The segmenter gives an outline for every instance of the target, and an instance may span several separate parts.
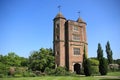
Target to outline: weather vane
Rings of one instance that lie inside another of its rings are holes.
[[[61,6],[59,4],[58,9],[59,7],[59,13],[61,10]]]
[[[80,11],[78,11],[78,15],[80,19]]]

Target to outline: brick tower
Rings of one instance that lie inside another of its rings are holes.
[[[80,73],[80,69],[82,68],[83,54],[84,46],[86,47],[86,51],[88,55],[87,45],[86,30],[86,24],[80,17],[76,20],[78,21],[68,20],[66,20],[66,19],[62,14],[60,11],[56,16],[53,21],[54,23],[54,31],[53,38],[54,36],[53,43],[53,49],[55,56],[55,63],[56,67],[60,66],[65,67],[70,71],[75,72],[78,74]]]

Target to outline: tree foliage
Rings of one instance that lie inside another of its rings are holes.
[[[20,57],[13,52],[8,53],[7,55],[3,56],[2,55],[0,59],[3,64],[10,66],[21,67],[19,66],[27,66],[28,62],[28,59],[23,57]],[[27,62],[26,63],[23,65],[23,62]]]
[[[86,49],[86,48],[84,44],[83,56],[83,64],[82,64],[84,68],[84,64],[86,63],[84,63],[86,59],[87,61]]]
[[[100,43],[98,43],[97,56],[97,57],[99,61],[102,57],[103,59],[103,51]]]
[[[90,58],[91,65],[95,66],[99,66],[99,61],[95,59]]]
[[[29,57],[29,69],[33,70],[34,71],[38,70],[39,71],[44,72],[44,71],[46,67],[51,68],[55,67],[54,66],[54,57],[52,51],[52,49],[46,49],[42,48],[38,51],[34,51]]]
[[[97,57],[99,61],[99,71],[101,75],[106,75],[107,73],[107,66],[108,68],[107,63],[104,57],[103,56],[103,51],[101,46],[99,42],[98,44],[97,55]]]
[[[116,64],[119,64],[120,66],[120,59],[118,59],[114,60],[115,65]]]
[[[84,51],[83,58],[83,62],[84,74],[87,76],[91,76],[92,72],[91,74],[91,67],[90,60],[88,58],[87,60],[86,49],[84,45],[84,49],[83,53]]]
[[[6,75],[11,75],[9,76],[14,75],[12,74],[16,71],[12,69],[18,67],[28,66],[27,65],[28,59],[23,57],[20,57],[13,52],[11,52],[9,53],[8,54],[3,56],[4,55],[0,55],[0,74],[5,76]],[[25,62],[23,66],[23,63],[26,59],[26,64]]]
[[[99,63],[98,59],[94,57],[95,58],[90,58],[91,67],[92,71],[92,75],[99,75]]]
[[[108,64],[112,64],[113,62],[113,60],[112,55],[113,55],[110,45],[109,40],[106,45],[106,50],[108,62]]]
[[[87,76],[91,76],[92,73],[91,68],[91,64],[89,59],[86,59],[84,62],[84,74]]]
[[[106,75],[108,70],[108,67],[107,62],[104,57],[102,58],[101,58],[99,62],[100,62],[99,67],[99,71],[101,75]]]

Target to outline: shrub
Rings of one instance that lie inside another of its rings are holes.
[[[92,75],[99,75],[99,70],[98,66],[93,66],[92,64],[91,68],[92,72]]]
[[[38,76],[36,74],[30,71],[26,71],[24,72],[23,73],[23,77],[33,77]]]
[[[106,62],[105,58],[101,58],[99,66],[99,71],[101,75],[106,75],[107,73],[108,68],[107,64],[107,60]]]
[[[96,59],[90,59],[91,67],[92,71],[92,75],[99,75],[99,61]]]
[[[8,74],[8,75],[13,76],[14,76],[15,72],[15,68],[14,67],[10,67]]]
[[[55,75],[57,75],[62,76],[66,74],[66,69],[63,67],[57,67],[55,70]]]
[[[51,69],[47,67],[45,70],[45,72],[48,76],[49,75],[62,76],[69,76],[67,75],[73,76],[77,74],[73,73],[72,73],[68,71],[63,67],[59,67],[61,66],[57,67],[56,69]]]
[[[36,75],[36,76],[40,76],[41,75],[41,71],[34,71],[33,73],[37,74]]]
[[[0,74],[0,78],[3,78],[4,76],[4,74]]]
[[[14,77],[22,77],[24,75],[20,74],[15,74]]]
[[[88,60],[87,58],[84,62],[84,74],[87,76],[91,76],[92,72],[91,71],[91,66],[89,58]]]
[[[31,72],[30,73],[29,77],[36,77],[36,74]]]
[[[23,77],[29,77],[29,72],[27,71],[25,72],[23,72]]]
[[[81,75],[85,75],[84,72],[84,68],[82,68],[80,72]]]
[[[99,61],[95,59],[90,59],[90,62],[92,66],[99,66]]]
[[[54,75],[55,73],[55,69],[51,69],[47,67],[45,70],[45,73],[48,75]]]
[[[4,64],[0,62],[0,74],[8,75],[9,70],[9,66]]]

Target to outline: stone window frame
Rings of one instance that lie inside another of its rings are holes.
[[[60,28],[60,24],[58,22],[56,25],[57,30],[58,29]]]
[[[56,35],[56,40],[59,40],[60,39],[59,35]]]
[[[59,55],[60,54],[59,51],[56,51],[56,55]]]
[[[73,55],[78,56],[80,55],[80,48],[76,47],[73,47]]]
[[[78,26],[74,25],[73,26],[73,31],[78,32],[79,30]]]
[[[80,35],[74,34],[72,36],[72,40],[75,41],[80,41]]]
[[[58,23],[56,23],[55,30],[56,34],[59,34],[60,32],[60,24]]]

